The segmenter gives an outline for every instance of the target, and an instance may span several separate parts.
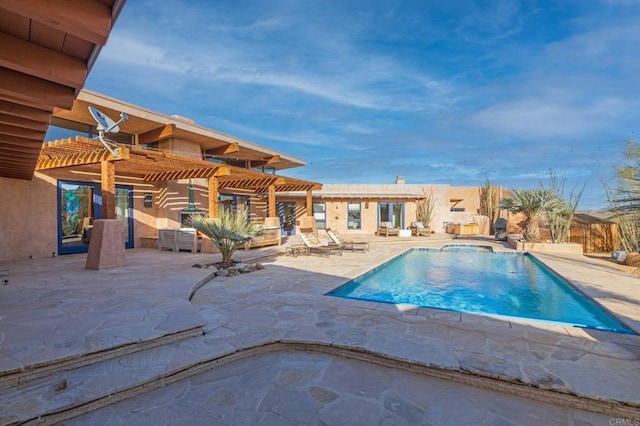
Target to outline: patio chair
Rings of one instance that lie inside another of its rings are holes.
[[[410,227],[412,236],[429,236],[431,233],[430,227],[425,227],[421,221],[417,221],[419,222],[411,222],[411,223]]]
[[[399,236],[399,233],[400,229],[396,227],[394,227],[392,223],[388,221],[384,221],[379,223],[379,225],[376,232],[376,235],[381,236]]]
[[[339,246],[344,250],[356,251],[360,251],[364,252],[369,250],[369,243],[365,241],[345,241],[338,231],[328,228],[327,233],[333,242],[335,244]]]
[[[327,244],[323,244],[317,237],[313,230],[305,228],[300,230],[300,235],[304,244],[308,247],[308,253],[317,253],[328,256],[333,252],[337,252],[342,256],[342,247],[334,246],[333,247]]]

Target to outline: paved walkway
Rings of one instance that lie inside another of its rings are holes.
[[[67,424],[182,424],[372,424],[458,423],[463,424],[609,424],[610,418],[640,418],[640,337],[524,321],[520,322],[429,309],[349,300],[325,296],[326,292],[412,246],[438,246],[444,243],[433,238],[418,240],[375,239],[369,252],[330,256],[271,257],[263,260],[266,269],[249,274],[206,281],[207,271],[191,265],[211,261],[211,255],[134,250],[127,252],[128,267],[101,271],[84,271],[82,255],[0,264],[0,272],[7,271],[10,284],[0,287],[1,370],[19,369],[27,359],[40,364],[59,356],[73,356],[100,346],[85,343],[100,341],[106,346],[140,338],[141,330],[166,330],[169,323],[183,329],[202,324],[204,333],[124,357],[41,378],[41,386],[65,382],[64,389],[44,396],[32,386],[19,386],[2,398],[6,404],[0,420],[20,419],[20,412],[59,409],[72,400],[80,400],[115,374],[123,375],[110,402],[123,401],[84,415]],[[640,281],[602,261],[587,258],[546,255],[540,258],[610,309],[635,330],[640,332]],[[238,252],[238,258],[274,253],[275,248],[262,251]],[[110,327],[120,308],[126,308],[125,322]],[[506,249],[501,244],[487,240],[498,249]],[[173,318],[166,307],[176,308]],[[184,303],[193,292],[192,304]]]

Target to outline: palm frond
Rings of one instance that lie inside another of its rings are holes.
[[[192,226],[204,235],[211,239],[220,252],[223,258],[223,263],[228,264],[232,263],[232,259],[233,253],[253,238],[263,234],[264,232],[264,226],[260,224],[249,222],[247,212],[237,213],[224,209],[219,212],[218,217],[208,218],[197,215],[191,217]]]

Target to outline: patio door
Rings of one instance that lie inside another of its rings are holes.
[[[398,202],[378,202],[378,223],[383,222],[391,222],[393,226],[404,230],[404,203]]]
[[[295,207],[295,202],[276,202],[281,229],[281,235],[284,236],[295,235],[295,220],[296,216]]]
[[[66,254],[87,252],[91,235],[93,220],[99,218],[101,214],[101,194],[100,187],[97,183],[85,182],[58,181],[58,254]]]
[[[59,255],[88,252],[89,244],[91,239],[94,219],[100,219],[102,210],[101,198],[101,187],[99,183],[86,182],[58,181],[58,251]],[[123,221],[125,233],[125,248],[133,248],[134,244],[133,223],[133,186],[116,185],[115,203],[116,207],[116,218]]]

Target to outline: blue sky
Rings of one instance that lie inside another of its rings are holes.
[[[601,178],[612,179],[614,166],[622,161],[626,140],[635,139],[640,113],[640,2],[635,0],[373,1],[332,0],[314,1],[272,0],[166,1],[128,0],[88,79],[85,87],[163,113],[184,115],[204,126],[302,158],[308,166],[284,171],[285,175],[327,183],[393,183],[397,175],[404,175],[406,182],[479,186],[487,180],[509,188],[532,188],[548,180],[549,169],[566,178],[566,190],[587,184],[580,208],[606,208]]]

